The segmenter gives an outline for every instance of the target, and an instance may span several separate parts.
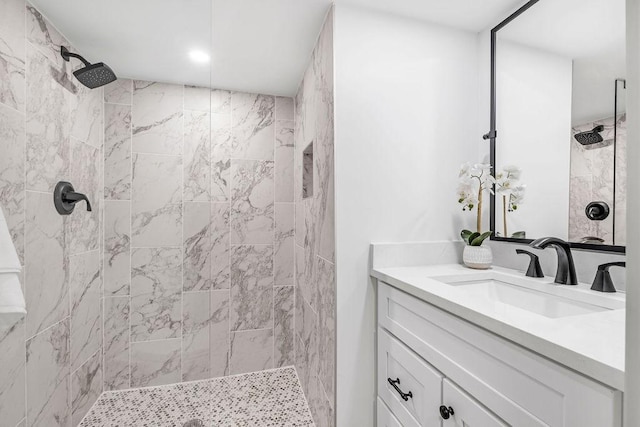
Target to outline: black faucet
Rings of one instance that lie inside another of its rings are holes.
[[[594,280],[591,289],[596,291],[613,293],[617,291],[616,290],[612,280],[609,272],[609,268],[613,266],[626,267],[626,262],[613,262],[604,264],[598,266],[598,269]]]
[[[530,243],[530,246],[537,249],[544,249],[552,245],[556,250],[558,258],[558,263],[556,276],[554,281],[559,284],[574,285],[578,284],[574,263],[571,251],[571,247],[569,243],[561,239],[553,237],[546,237],[537,239]]]

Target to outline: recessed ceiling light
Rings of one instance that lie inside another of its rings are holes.
[[[201,50],[192,50],[189,52],[189,56],[192,61],[198,63],[206,63],[210,61],[210,56],[205,52]]]

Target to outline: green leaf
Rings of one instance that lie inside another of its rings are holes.
[[[472,239],[470,239],[471,243],[469,244],[472,246],[481,246],[485,239],[492,235],[493,234],[492,230],[481,234],[477,233],[475,233],[479,235],[477,236]]]
[[[469,237],[468,240],[468,244],[471,245],[475,238],[479,237],[480,235],[481,234],[477,232],[473,232]]]
[[[519,232],[514,232],[511,237],[514,238],[519,238],[523,239],[526,238],[526,232],[524,231],[517,231]]]
[[[473,233],[472,231],[468,230],[464,229],[466,230],[462,230],[460,234],[463,240],[468,244],[470,244],[469,242],[469,238]]]

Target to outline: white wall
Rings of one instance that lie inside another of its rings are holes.
[[[374,414],[375,295],[368,273],[369,244],[373,241],[449,240],[457,238],[460,228],[473,226],[473,215],[463,213],[456,200],[457,173],[461,162],[476,160],[477,144],[483,144],[477,125],[478,72],[476,35],[389,15],[337,4],[335,27],[336,148],[337,325],[337,421],[339,427],[372,426]]]
[[[505,165],[516,165],[522,169],[522,181],[527,187],[524,203],[515,211],[507,214],[508,234],[518,231],[526,231],[527,237],[534,238],[552,235],[568,240],[569,210],[569,199],[572,77],[572,60],[564,57],[500,38],[498,32],[497,67],[497,109],[496,172],[500,172]],[[503,232],[502,198],[498,196],[496,206],[496,232]]]
[[[640,372],[640,314],[640,287],[637,282],[640,275],[640,223],[634,215],[629,215],[627,223],[627,256],[628,260],[627,277],[628,288],[627,292],[626,329],[625,380],[624,427],[634,427],[640,425]],[[640,207],[640,144],[634,143],[640,136],[640,0],[627,0],[627,110],[628,138],[630,142],[627,154],[628,187],[627,192],[628,212],[637,212]]]

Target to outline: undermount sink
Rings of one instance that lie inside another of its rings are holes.
[[[479,298],[491,301],[496,304],[514,307],[549,318],[558,318],[581,315],[625,308],[624,297],[619,295],[607,295],[589,290],[588,285],[568,286],[562,286],[551,283],[548,278],[534,279],[500,271],[481,272],[451,276],[431,277],[434,279],[454,287],[474,299]]]

